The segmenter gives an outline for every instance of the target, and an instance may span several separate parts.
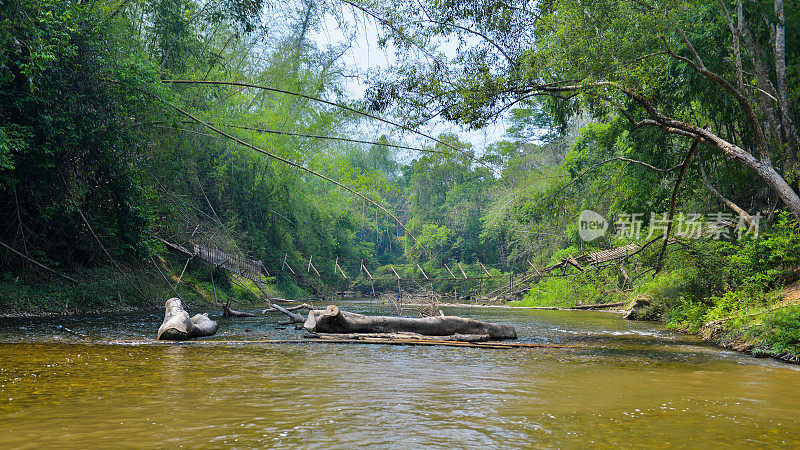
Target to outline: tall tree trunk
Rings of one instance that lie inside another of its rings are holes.
[[[777,21],[775,28],[775,38],[774,43],[776,76],[778,101],[781,113],[781,123],[788,145],[786,152],[787,162],[786,160],[787,172],[796,170],[796,166],[798,146],[798,138],[796,129],[791,114],[788,98],[788,84],[786,70],[785,27],[784,0],[775,0],[774,5]]]
[[[755,76],[758,88],[758,97],[761,108],[766,117],[769,126],[764,128],[764,134],[768,137],[770,146],[774,144],[771,138],[775,138],[780,140],[780,133],[781,121],[780,108],[777,101],[777,92],[769,76],[770,70],[763,50],[758,42],[744,21],[742,8],[741,6],[742,0],[738,0],[737,13],[739,16],[739,21],[742,25],[742,30],[745,43],[747,45],[750,58],[754,68]],[[769,156],[762,151],[761,156],[762,160],[766,160]]]
[[[724,12],[731,32],[733,45],[734,60],[736,71],[737,87],[740,91],[744,91],[743,71],[740,41],[742,29],[742,16],[739,10],[741,6],[741,2],[737,2],[737,9],[738,25],[734,25],[729,12],[723,0],[718,0]]]

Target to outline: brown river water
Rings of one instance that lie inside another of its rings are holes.
[[[238,341],[213,345],[179,344],[164,346],[112,342],[153,340],[164,312],[49,318],[0,320],[0,448],[80,447],[163,447],[374,448],[580,447],[769,446],[800,447],[800,367],[771,360],[762,360],[720,349],[654,324],[627,321],[612,313],[465,308],[443,308],[445,313],[514,324],[521,341],[575,346],[567,349],[496,349],[332,344],[265,344],[237,342],[242,340],[299,338],[299,331],[275,328],[280,316],[231,320],[220,318],[220,334],[206,340]],[[354,312],[385,313],[386,309],[367,301],[338,303]],[[66,327],[96,340],[89,344],[58,327]]]

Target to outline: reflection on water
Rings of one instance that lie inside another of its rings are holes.
[[[36,319],[7,319],[0,321],[0,439],[4,447],[101,445],[132,446],[352,447],[365,445],[381,447],[488,447],[656,446],[720,444],[739,445],[800,444],[798,368],[769,360],[759,360],[711,347],[684,335],[670,332],[657,325],[625,321],[611,313],[449,308],[446,313],[514,324],[523,341],[575,345],[573,349],[493,349],[305,344],[238,344],[203,346],[177,344],[169,346],[89,344],[57,327],[64,326],[98,341],[153,339],[163,313]],[[298,337],[293,329],[276,329],[278,315],[265,318],[221,319],[219,339],[232,341]],[[363,302],[348,304],[349,311],[380,312],[380,307]]]

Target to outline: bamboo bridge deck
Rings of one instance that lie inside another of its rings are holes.
[[[488,280],[508,280],[508,283],[485,294],[488,297],[516,293],[527,284],[544,277],[566,276],[568,269],[573,268],[580,272],[616,264],[621,264],[644,249],[648,244],[639,244],[635,243],[610,249],[585,254],[574,257],[570,255],[554,264],[539,270],[532,262],[526,261],[532,270],[515,275],[491,275],[485,266],[481,263],[485,276],[468,276],[460,263],[450,266],[443,264],[451,277],[431,278],[417,265],[422,277],[413,278],[400,276],[393,266],[389,265],[392,270],[393,278],[375,278],[362,261],[358,265],[358,275],[349,276],[339,263],[338,257],[333,263],[334,276],[323,276],[314,264],[314,256],[309,257],[306,272],[300,275],[293,269],[285,256],[280,271],[299,280],[306,277],[327,280],[341,280],[350,283],[361,276],[374,287],[376,283],[391,285],[411,282],[419,285],[423,283],[444,282],[453,284],[478,283],[482,284]],[[169,248],[192,258],[197,257],[218,268],[222,269],[261,284],[263,274],[269,275],[262,261],[248,258],[205,245],[193,244],[191,251],[182,246],[157,238]]]

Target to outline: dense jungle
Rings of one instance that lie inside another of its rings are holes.
[[[800,9],[795,1],[669,1],[601,0],[368,2],[300,0],[281,4],[259,0],[125,0],[117,1],[3,0],[0,20],[0,310],[5,315],[70,313],[150,307],[175,294],[194,305],[252,305],[264,298],[323,298],[345,292],[362,295],[433,293],[444,301],[566,308],[603,303],[637,303],[634,317],[656,321],[758,354],[795,358],[800,351],[799,267],[800,263],[797,108],[800,91]],[[263,276],[255,282],[174,250],[200,245],[263,263]],[[389,65],[352,67],[346,55],[365,34],[375,38],[374,51],[390,55]],[[611,264],[584,264],[580,256],[617,248],[637,248]],[[583,210],[605,221],[604,234],[587,238]],[[474,139],[489,127],[502,130],[490,139]],[[323,39],[334,29],[343,39]]]

